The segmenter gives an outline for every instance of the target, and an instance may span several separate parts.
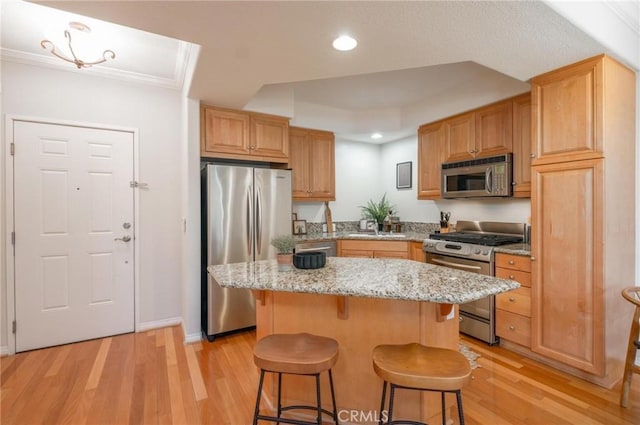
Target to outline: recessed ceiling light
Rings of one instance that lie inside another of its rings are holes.
[[[351,37],[346,35],[342,35],[334,40],[332,44],[336,50],[344,51],[348,51],[354,49],[357,45],[357,41]]]
[[[371,136],[372,139],[381,139],[383,137],[382,134],[378,133],[373,133]]]

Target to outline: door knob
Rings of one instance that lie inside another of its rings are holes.
[[[128,242],[131,241],[131,236],[127,235],[126,235],[121,238],[114,238],[115,241],[120,240],[124,242]]]

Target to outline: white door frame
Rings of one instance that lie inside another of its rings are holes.
[[[14,122],[28,122],[79,127],[106,130],[129,132],[133,134],[133,173],[135,181],[139,181],[139,141],[137,128],[116,126],[101,124],[14,115],[7,115],[5,119],[5,141],[4,145],[5,161],[5,215],[6,219],[5,236],[5,253],[2,255],[2,249],[0,245],[0,256],[4,255],[6,261],[7,303],[5,328],[7,332],[8,354],[13,355],[16,349],[16,336],[12,331],[12,322],[16,320],[15,301],[15,282],[14,249],[11,239],[11,233],[14,229],[14,172],[13,157],[10,153],[10,146],[13,141],[14,127]],[[134,331],[138,330],[140,321],[139,314],[139,277],[140,273],[139,262],[140,239],[139,234],[140,225],[139,214],[139,190],[134,190],[134,316]]]

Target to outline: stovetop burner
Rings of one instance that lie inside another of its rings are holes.
[[[436,233],[430,235],[430,239],[473,244],[487,246],[497,246],[514,243],[519,243],[523,242],[523,237],[514,235],[506,235],[483,233],[452,232],[454,233]]]

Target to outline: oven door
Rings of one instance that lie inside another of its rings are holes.
[[[495,321],[495,296],[490,296],[475,301],[459,305],[460,317],[460,332],[464,333],[484,341],[491,345],[498,341],[495,332],[494,319]],[[491,263],[426,252],[426,262],[431,264],[443,266],[486,275],[493,275]]]
[[[453,268],[485,275],[491,275],[491,265],[489,262],[485,262],[460,258],[452,256],[443,255],[427,252],[426,255],[426,262],[432,264]]]

